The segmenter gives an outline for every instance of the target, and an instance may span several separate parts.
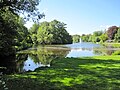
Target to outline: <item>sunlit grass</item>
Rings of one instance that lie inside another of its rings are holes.
[[[21,74],[8,75],[4,76],[4,79],[7,80],[7,85],[10,90],[119,90],[120,88],[120,56],[94,56],[96,57],[78,58],[66,58],[53,60],[50,68],[39,68],[37,69],[33,72],[29,72]]]
[[[95,59],[106,60],[120,60],[120,55],[110,55],[108,56],[96,56],[92,57]]]
[[[107,46],[111,46],[115,48],[120,48],[120,43],[104,43],[103,45]]]

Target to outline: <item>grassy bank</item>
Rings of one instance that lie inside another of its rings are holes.
[[[107,47],[120,48],[120,43],[103,43],[103,45]]]
[[[10,75],[2,76],[5,78],[3,79],[6,83],[6,88],[7,86],[9,90],[120,90],[120,56],[95,56],[97,57],[75,58],[66,58],[54,60],[50,68],[41,68],[35,69],[37,70],[33,72],[29,72],[21,74]],[[2,90],[1,88],[0,90]]]

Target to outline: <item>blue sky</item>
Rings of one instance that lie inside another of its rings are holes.
[[[38,7],[40,12],[44,12],[46,16],[45,19],[42,19],[41,22],[44,21],[51,21],[55,19],[56,19],[67,24],[67,31],[71,34],[86,34],[93,33],[95,31],[107,29],[108,27],[113,25],[120,26],[120,0],[41,0],[40,5]],[[26,26],[28,27],[32,25],[28,24]]]

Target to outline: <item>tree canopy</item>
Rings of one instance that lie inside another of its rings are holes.
[[[43,22],[39,24],[37,24],[35,23],[31,29],[29,31],[31,34],[32,39],[34,43],[45,44],[63,44],[72,43],[72,38],[70,34],[69,36],[69,34],[66,30],[66,24],[65,24],[62,22],[55,20],[54,20],[50,22]],[[39,29],[38,27],[39,25]]]
[[[40,0],[0,0],[0,10],[1,10],[5,12],[5,8],[6,9],[9,11],[12,11],[10,12],[17,15],[22,14],[23,14],[25,19],[28,20],[32,18],[33,21],[40,19],[45,16],[44,14],[40,14],[40,13],[37,8],[37,4],[38,6],[40,2]]]
[[[22,22],[19,22],[19,20],[20,16],[18,15],[23,14],[24,16],[24,20],[34,19],[32,20],[35,21],[36,21],[40,19],[44,16],[44,14],[40,14],[40,13],[37,8],[37,4],[38,5],[40,1],[38,0],[0,0],[0,56],[7,56],[15,53],[15,47],[20,46],[21,48],[22,49],[26,47],[26,43],[31,41],[30,38],[29,34],[27,33],[29,33],[27,29]]]
[[[72,36],[73,42],[73,43],[77,43],[80,42],[80,35],[76,35],[78,34]]]
[[[117,34],[118,27],[116,26],[112,26],[108,28],[107,33],[109,40],[110,40],[114,39],[116,32]]]
[[[81,38],[82,38],[82,41],[87,42],[96,42],[94,43],[99,42],[99,43],[108,42],[120,42],[120,27],[114,26],[109,27],[107,30],[101,31],[96,31],[92,33],[94,34],[90,35],[87,35],[83,34]]]

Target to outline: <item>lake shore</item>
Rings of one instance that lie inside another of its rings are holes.
[[[119,48],[120,48],[120,43],[105,43],[101,44],[104,45],[106,47]]]
[[[38,68],[33,72],[26,72],[21,74],[5,75],[4,74],[3,79],[6,83],[6,87],[11,90],[34,90],[71,90],[69,89],[74,90],[119,90],[120,88],[120,79],[119,75],[120,69],[119,70],[120,64],[120,59],[119,61],[120,56],[116,55],[118,56],[99,56],[80,58],[64,58],[53,60],[49,69],[48,67],[42,68]]]

